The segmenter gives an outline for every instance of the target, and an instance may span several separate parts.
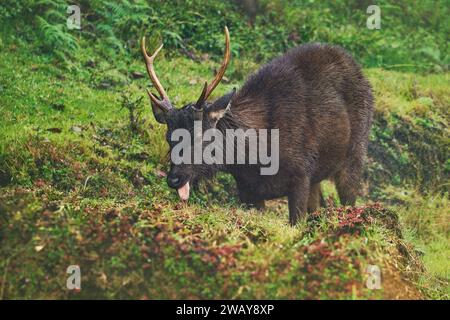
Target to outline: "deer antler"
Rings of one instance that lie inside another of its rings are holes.
[[[153,103],[159,106],[164,110],[167,111],[173,108],[171,104],[168,96],[156,75],[153,65],[154,59],[162,48],[164,46],[162,45],[150,56],[148,56],[145,46],[145,37],[143,37],[141,43],[141,47],[142,53],[144,57],[145,62],[147,71],[152,83],[162,98],[162,100],[157,99],[151,92],[147,89],[148,94]]]
[[[223,77],[227,67],[230,60],[230,38],[228,29],[225,25],[225,49],[224,60],[213,81],[208,86],[206,82],[202,92],[195,106],[199,109],[202,108],[203,104],[211,94],[220,82]]]

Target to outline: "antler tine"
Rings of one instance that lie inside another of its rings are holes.
[[[143,37],[141,43],[141,49],[145,60],[146,66],[147,71],[152,83],[162,98],[163,100],[159,100],[152,94],[148,90],[148,93],[152,101],[167,108],[171,105],[170,101],[168,96],[156,75],[153,65],[154,60],[157,55],[162,48],[163,44],[150,56],[148,56],[145,46],[145,37]]]
[[[150,92],[151,91],[147,89],[147,93],[149,97],[154,104],[158,105],[165,110],[168,111],[172,108],[171,104],[165,99],[161,101]]]
[[[229,62],[231,53],[230,50],[230,38],[228,29],[225,25],[224,32],[225,30],[225,48],[224,59],[222,64],[214,79],[211,83],[211,84],[206,87],[206,84],[201,95],[198,101],[197,102],[197,106],[200,107],[206,99],[210,96],[214,89],[215,89],[222,79],[224,75]]]

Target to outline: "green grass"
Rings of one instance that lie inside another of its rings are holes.
[[[100,201],[72,196],[70,200],[62,198],[50,201],[42,201],[43,192],[51,198],[51,191],[47,185],[35,193],[18,189],[1,196],[2,234],[9,234],[2,241],[2,266],[6,282],[2,284],[3,298],[316,298],[340,298],[349,299],[399,295],[405,298],[417,298],[423,295],[403,278],[414,279],[401,269],[418,270],[410,260],[403,262],[395,245],[399,241],[397,235],[384,227],[382,220],[349,222],[332,209],[316,216],[306,223],[295,228],[287,226],[284,213],[272,210],[264,214],[232,207],[214,205],[207,207],[192,205],[186,208],[171,202],[158,201],[145,202],[145,191],[141,191],[139,196],[129,196],[123,201]],[[371,291],[364,287],[365,269],[368,264],[377,264],[388,273],[392,268],[387,262],[394,260],[403,263],[393,271],[402,285],[397,292]],[[79,293],[68,292],[64,287],[66,266],[79,263],[83,272],[82,289]],[[364,212],[375,220],[387,210],[368,207]]]

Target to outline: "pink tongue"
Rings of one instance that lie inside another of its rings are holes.
[[[184,201],[187,201],[189,197],[190,188],[189,183],[188,181],[187,183],[178,189],[178,194],[180,198]]]

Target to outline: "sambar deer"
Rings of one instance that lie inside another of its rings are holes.
[[[169,187],[177,189],[181,198],[185,200],[189,197],[190,184],[200,178],[209,177],[220,171],[228,172],[235,178],[239,197],[243,203],[260,208],[264,208],[264,200],[288,196],[289,221],[293,225],[308,212],[314,211],[320,206],[322,196],[319,182],[331,178],[335,183],[342,205],[354,205],[359,192],[373,114],[374,101],[369,83],[362,73],[361,68],[349,54],[340,47],[323,44],[307,44],[298,46],[260,68],[238,91],[234,90],[211,103],[207,99],[222,79],[230,59],[230,40],[228,30],[225,26],[225,54],[223,62],[212,82],[205,85],[197,101],[178,109],[174,107],[155,73],[153,63],[162,45],[150,56],[146,53],[144,37],[141,46],[149,76],[159,95],[160,99],[148,91],[154,116],[158,122],[167,125],[167,138],[171,151],[174,145],[170,138],[175,129],[183,128],[192,132],[195,120],[201,120],[203,129],[215,128],[224,133],[226,129],[279,129],[279,171],[274,175],[260,175],[260,165],[212,164],[172,164],[167,179]]]

